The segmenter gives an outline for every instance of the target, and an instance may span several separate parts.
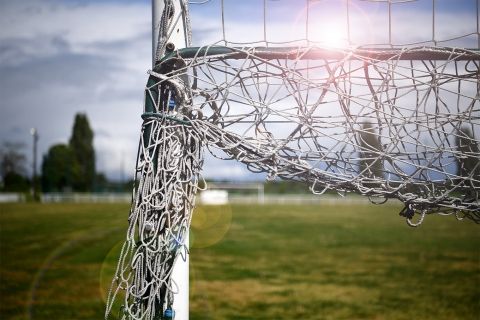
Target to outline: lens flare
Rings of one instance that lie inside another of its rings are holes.
[[[213,245],[221,241],[231,226],[232,214],[230,206],[202,206],[196,208],[193,214],[190,231],[190,248],[205,248]]]
[[[107,298],[115,272],[120,254],[121,249],[123,245],[123,241],[119,241],[113,246],[106,255],[103,261],[100,269],[99,282],[99,289],[102,299],[106,304]],[[116,298],[114,310],[121,310],[121,306],[123,301],[124,293],[120,290],[119,294],[121,297],[117,299]],[[119,317],[113,311],[110,315],[111,318],[116,319]]]

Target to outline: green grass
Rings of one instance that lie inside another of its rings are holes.
[[[202,207],[197,210],[193,224],[191,258],[191,319],[478,319],[480,312],[480,227],[469,221],[458,222],[452,217],[428,217],[418,229],[408,227],[398,215],[399,207],[366,205],[308,206],[235,206],[226,207]],[[123,240],[127,224],[128,205],[76,205],[0,204],[0,319],[99,319],[103,317],[105,291],[117,257],[118,245]]]

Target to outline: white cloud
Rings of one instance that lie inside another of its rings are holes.
[[[247,169],[245,165],[234,160],[224,160],[213,157],[210,153],[205,153],[205,162],[203,167],[202,174],[205,179],[224,180],[239,180],[243,181],[260,180],[265,179],[265,175],[254,174]],[[219,154],[218,150],[216,153]]]
[[[17,49],[22,49],[33,57],[54,55],[66,49],[75,54],[94,54],[102,56],[111,56],[116,53],[102,49],[105,45],[128,40],[134,40],[144,35],[150,31],[150,18],[149,7],[139,3],[122,4],[108,3],[91,3],[75,6],[58,3],[52,3],[28,0],[26,1],[17,1],[15,5],[4,6],[1,14],[0,25],[0,42],[15,40]],[[41,42],[39,40],[47,39],[47,41]]]
[[[120,170],[118,160],[112,159],[126,153],[125,167],[128,174],[132,171],[141,120],[143,89],[147,78],[146,71],[150,66],[150,9],[148,5],[137,3],[91,3],[76,5],[54,2],[25,0],[3,4],[0,15],[0,94],[3,98],[0,102],[0,140],[30,142],[29,127],[37,127],[40,133],[39,154],[44,154],[52,144],[68,141],[75,112],[87,112],[92,127],[97,134],[94,141],[97,153],[97,166],[111,175]]]

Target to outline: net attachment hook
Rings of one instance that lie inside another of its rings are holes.
[[[415,210],[414,205],[410,203],[406,203],[404,208],[403,208],[399,214],[399,215],[408,219],[412,219],[413,218],[415,214]]]
[[[427,210],[425,209],[420,209],[416,208],[414,204],[410,203],[407,203],[400,213],[399,215],[405,217],[406,219],[407,224],[411,227],[416,227],[422,224],[424,220]],[[420,217],[417,222],[413,222],[412,220],[415,215],[416,211],[419,211]]]

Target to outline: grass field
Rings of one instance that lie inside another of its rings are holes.
[[[191,259],[191,319],[480,319],[480,227],[469,221],[458,222],[452,217],[428,217],[422,226],[415,229],[408,227],[398,215],[399,207],[366,205],[308,206],[234,206],[225,207],[198,207],[193,223]],[[0,319],[99,319],[103,317],[105,292],[114,266],[119,244],[123,240],[127,223],[128,205],[75,205],[1,204],[0,212]]]

